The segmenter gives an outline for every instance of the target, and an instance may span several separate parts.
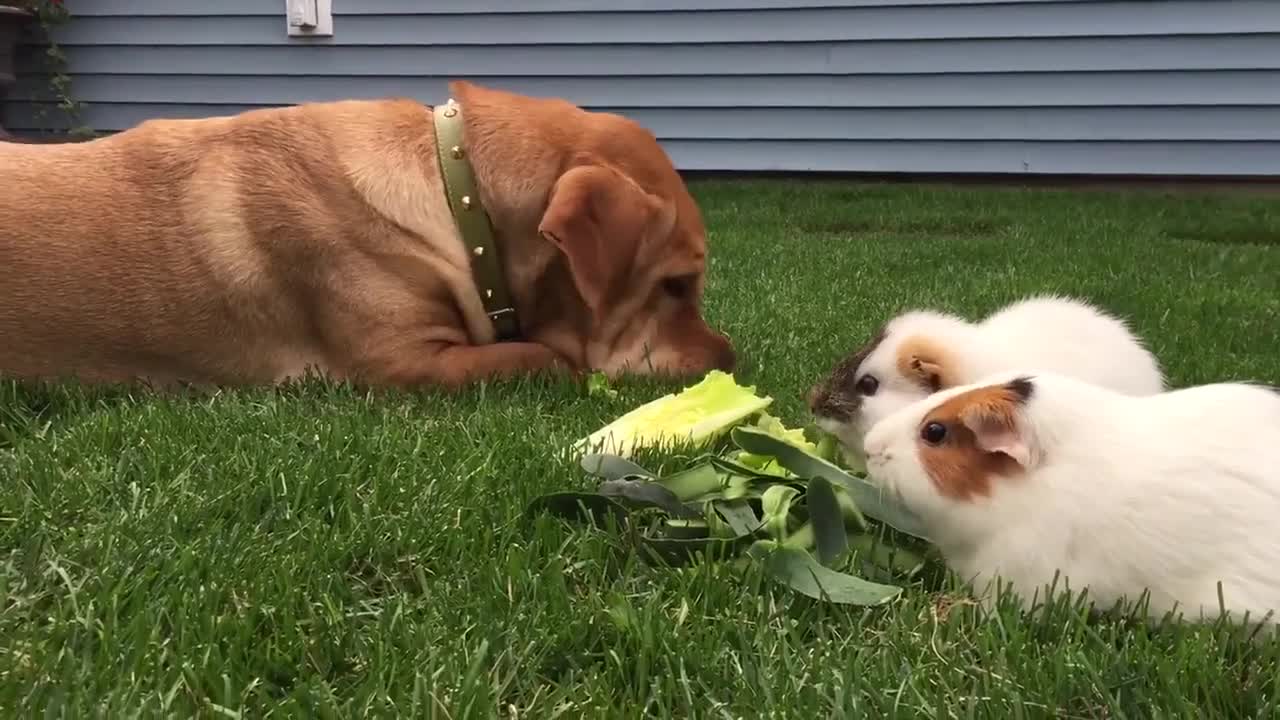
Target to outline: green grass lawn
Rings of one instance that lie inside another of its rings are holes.
[[[1249,646],[1208,628],[1147,631],[1064,607],[1033,622],[1010,612],[983,621],[945,585],[913,587],[896,603],[875,610],[824,605],[719,564],[662,570],[629,559],[612,536],[520,519],[525,504],[546,491],[591,487],[558,449],[671,386],[632,381],[615,400],[591,397],[567,382],[536,379],[478,387],[461,395],[361,393],[318,385],[188,398],[0,386],[0,713],[5,717],[241,716],[666,717],[1264,717],[1280,717],[1280,650]],[[740,355],[739,379],[777,398],[772,411],[793,426],[807,423],[802,395],[815,379],[889,315],[925,304],[977,315],[1033,291],[1079,293],[1133,319],[1178,385],[1235,379],[1280,381],[1280,197],[1026,191],[764,181],[695,183],[711,232],[712,258],[706,313],[735,339]],[[679,458],[646,458],[655,470]]]

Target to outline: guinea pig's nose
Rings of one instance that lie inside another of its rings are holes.
[[[819,384],[814,384],[810,389],[807,395],[807,403],[811,412],[816,412],[821,404],[825,401],[826,394],[823,390],[823,386]]]

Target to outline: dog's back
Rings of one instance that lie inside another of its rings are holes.
[[[223,351],[207,343],[221,332],[225,342],[233,342],[231,315],[250,309],[227,306],[229,298],[238,298],[226,282],[252,287],[261,280],[264,261],[253,252],[241,205],[253,183],[240,169],[255,162],[235,147],[234,127],[247,124],[242,118],[148,120],[126,131],[82,142],[0,141],[0,222],[0,369],[0,373],[22,376],[68,370],[89,378],[129,380],[139,373],[162,380],[167,367],[197,377],[212,374],[201,368],[183,368],[173,358],[208,359],[216,366]],[[288,325],[306,325],[291,315]]]

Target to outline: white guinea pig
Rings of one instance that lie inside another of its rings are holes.
[[[914,513],[953,571],[982,594],[997,575],[1024,603],[1053,581],[1056,570],[1073,594],[1085,589],[1094,604],[1107,608],[1119,599],[1135,602],[1149,589],[1149,614],[1158,619],[1171,609],[1188,619],[1219,615],[1218,581],[1222,583],[1224,605],[1236,620],[1247,610],[1252,624],[1280,607],[1280,394],[1265,386],[1236,383],[1209,384],[1137,398],[1061,375],[1041,372],[1006,372],[929,396],[884,418],[867,433],[864,446],[869,482]]]
[[[970,383],[993,372],[1030,367],[1067,374],[1129,395],[1151,395],[1164,390],[1164,377],[1156,359],[1120,319],[1078,299],[1053,296],[1034,296],[1009,305],[975,324],[957,316],[928,310],[914,310],[891,319],[867,344],[841,361],[809,393],[809,406],[817,424],[837,438],[847,457],[858,459],[864,435],[875,422],[902,407],[942,389]]]

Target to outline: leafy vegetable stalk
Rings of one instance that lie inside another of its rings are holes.
[[[698,383],[680,392],[666,395],[632,410],[575,444],[573,450],[579,456],[591,453],[606,453],[625,458],[631,457],[637,449],[644,447],[665,447],[685,443],[694,446],[700,446],[722,435],[733,426],[771,405],[773,398],[757,396],[755,386],[740,386],[731,374],[716,370],[710,372]]]
[[[916,575],[924,561],[904,548],[880,548],[864,515],[924,540],[918,519],[874,486],[839,463],[835,438],[819,431],[816,442],[763,411],[773,400],[756,394],[754,387],[738,385],[730,374],[713,370],[698,384],[638,407],[575,444],[581,466],[591,476],[602,479],[595,493],[558,492],[537,499],[529,512],[551,512],[569,520],[619,524],[648,558],[679,565],[700,556],[758,562],[772,579],[814,599],[855,605],[880,605],[898,596],[903,589],[843,572],[854,552],[863,569],[901,579]],[[720,455],[705,453],[678,471],[660,476],[628,459],[638,448],[679,444],[703,444],[729,431],[736,449]],[[599,383],[590,390],[596,395],[609,389]]]

